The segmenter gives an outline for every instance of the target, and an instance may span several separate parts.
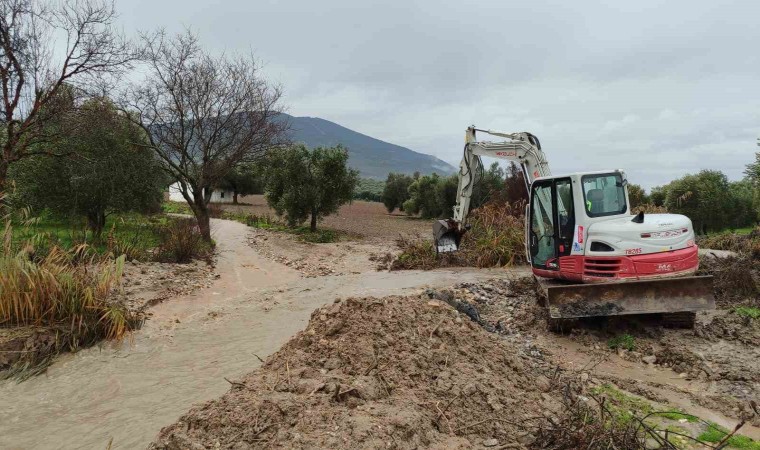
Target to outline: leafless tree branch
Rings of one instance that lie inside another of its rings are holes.
[[[142,58],[148,70],[146,79],[129,87],[121,96],[122,109],[149,134],[149,142],[166,168],[179,184],[180,190],[198,218],[200,228],[205,237],[210,238],[207,206],[213,189],[232,168],[239,164],[257,160],[273,146],[284,142],[284,132],[287,124],[280,116],[281,88],[265,80],[256,61],[251,57],[212,56],[201,49],[196,35],[189,30],[175,36],[169,36],[161,30],[152,34],[142,34]]]

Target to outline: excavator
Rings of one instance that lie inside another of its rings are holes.
[[[528,132],[508,133],[478,129],[471,125],[466,132],[464,153],[460,166],[457,198],[453,218],[436,221],[433,225],[436,251],[440,254],[458,251],[463,237],[470,226],[467,222],[473,189],[482,170],[481,156],[513,161],[522,168],[530,200],[525,208],[525,226],[526,258],[542,289],[551,320],[560,323],[586,317],[614,316],[638,314],[659,314],[677,326],[693,327],[696,312],[716,308],[711,276],[694,276],[699,266],[698,250],[691,220],[684,215],[631,213],[626,174],[621,169],[553,175],[538,138]],[[496,142],[476,140],[477,131],[505,139]]]

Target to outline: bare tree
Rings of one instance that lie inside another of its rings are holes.
[[[255,161],[274,145],[281,143],[286,125],[284,120],[274,120],[280,112],[279,105],[282,90],[264,80],[254,59],[250,57],[211,56],[199,48],[197,36],[189,30],[170,38],[162,31],[152,35],[144,35],[144,57],[148,67],[146,79],[134,85],[124,93],[122,103],[129,116],[145,130],[151,146],[162,161],[165,169],[178,184],[180,191],[195,215],[201,232],[205,239],[211,240],[208,207],[213,188],[219,185],[230,170],[239,164]]]
[[[88,86],[108,75],[119,72],[135,55],[126,39],[115,31],[114,22],[116,15],[113,2],[105,0],[69,0],[53,3],[36,0],[0,0],[0,84],[2,99],[0,107],[0,137],[2,148],[0,156],[0,193],[5,189],[9,165],[25,157],[38,154],[56,155],[55,138],[60,131],[46,125],[53,119],[72,103],[56,100],[60,94],[65,96]]]

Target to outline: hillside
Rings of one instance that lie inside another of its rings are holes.
[[[424,154],[365,135],[324,119],[312,117],[295,117],[282,114],[290,123],[290,136],[293,141],[305,143],[309,147],[342,145],[348,148],[350,157],[349,161],[350,167],[360,170],[360,176],[366,178],[385,179],[389,172],[395,172],[411,174],[417,171],[423,174],[436,173],[446,175],[453,173],[456,169],[449,164],[435,157]]]

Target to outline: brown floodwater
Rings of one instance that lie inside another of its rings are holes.
[[[214,221],[215,238],[220,252],[217,268],[220,277],[212,286],[185,297],[170,300],[153,308],[153,316],[129,341],[117,346],[109,344],[61,356],[46,373],[22,383],[0,380],[0,449],[67,448],[105,449],[112,439],[114,449],[145,448],[163,427],[170,424],[194,405],[219,397],[231,387],[225,378],[232,380],[254,369],[260,364],[257,355],[263,358],[272,353],[307,324],[312,310],[338,297],[402,294],[426,286],[447,286],[458,282],[507,276],[507,272],[469,269],[431,271],[379,272],[303,279],[293,270],[259,256],[246,243],[247,226],[233,222]]]

